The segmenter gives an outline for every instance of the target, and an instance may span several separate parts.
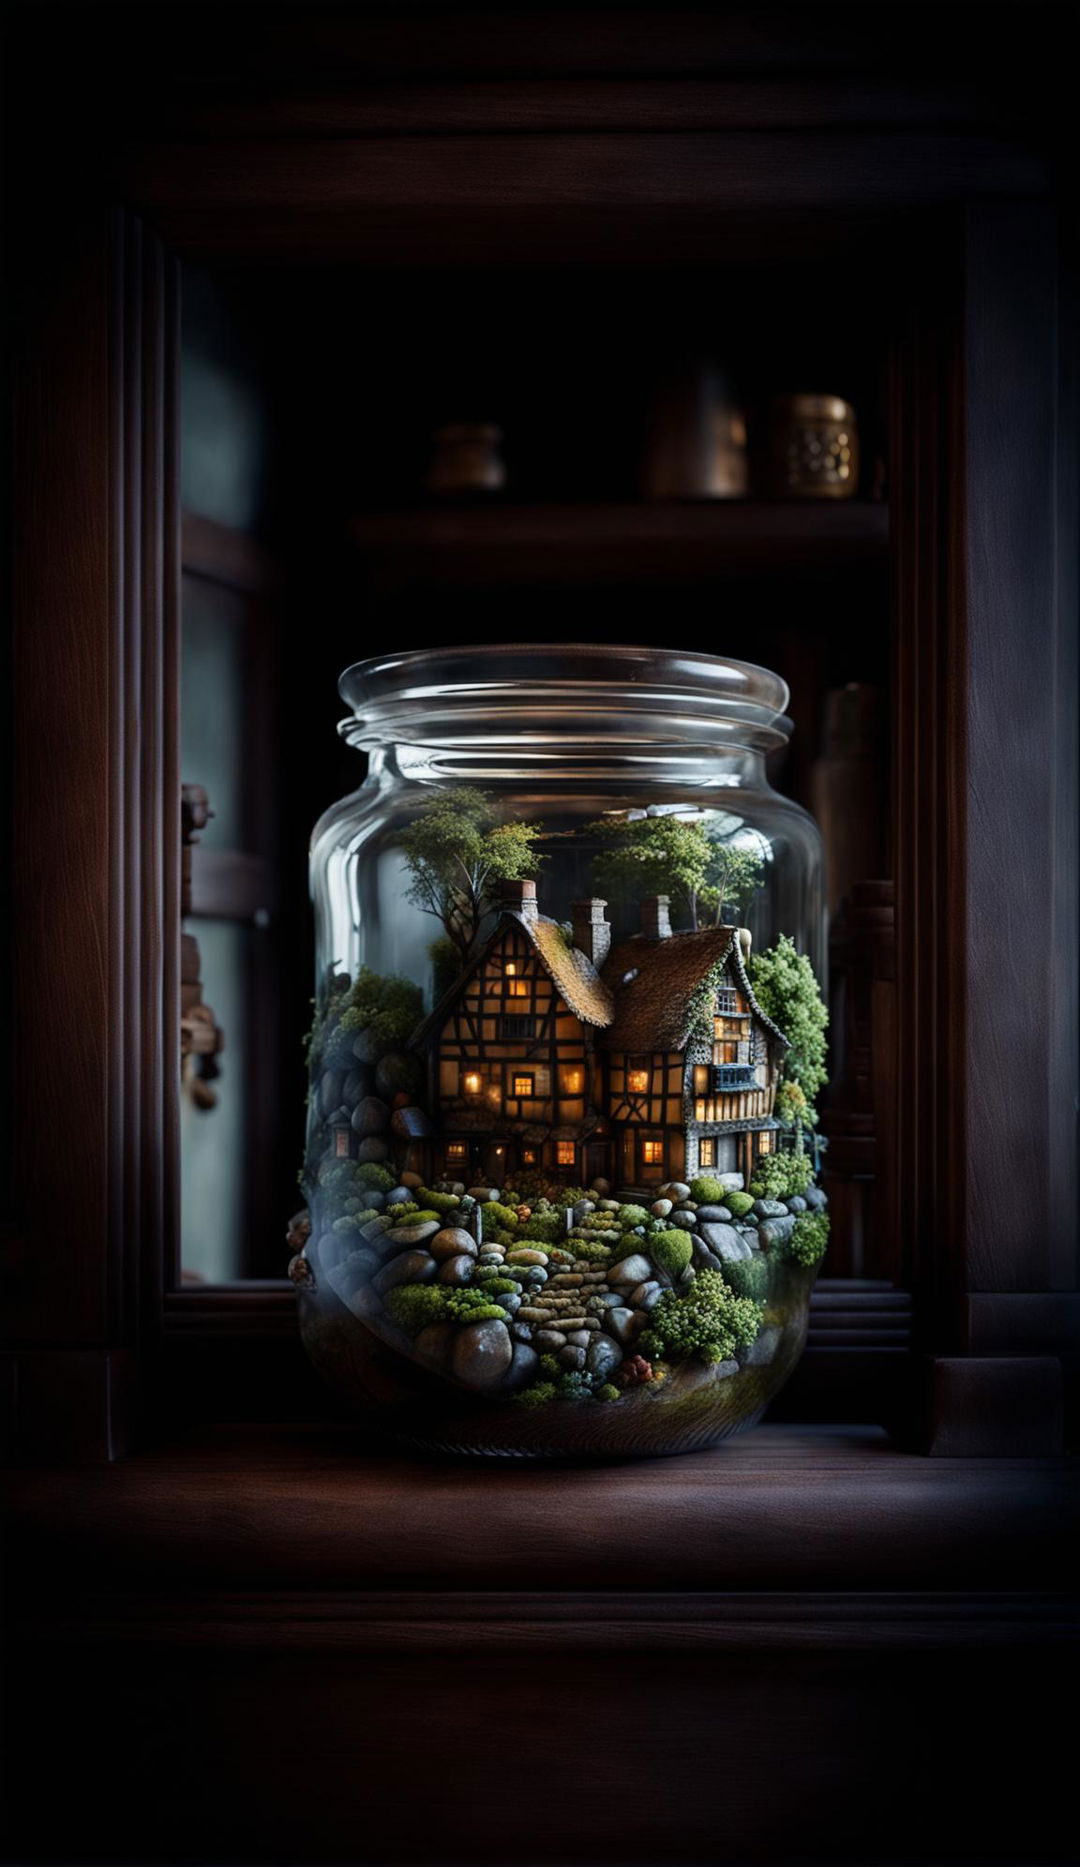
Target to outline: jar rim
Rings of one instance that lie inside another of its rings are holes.
[[[338,679],[339,692],[353,712],[338,728],[349,744],[368,749],[394,742],[439,746],[480,739],[492,745],[527,742],[533,746],[608,743],[692,746],[704,753],[737,748],[767,752],[785,743],[793,728],[785,713],[790,691],[781,677],[758,664],[699,652],[629,645],[524,643],[424,649],[376,655],[351,665]]]

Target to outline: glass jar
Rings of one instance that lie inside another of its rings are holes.
[[[803,1125],[778,1121],[788,1046],[775,1014],[783,991],[760,971],[781,935],[802,955],[801,990],[822,977],[824,938],[821,845],[813,820],[769,786],[764,761],[790,734],[784,681],[759,666],[633,646],[440,649],[371,659],[345,671],[339,689],[352,711],[339,730],[369,758],[366,782],[322,817],[312,841],[317,977],[304,1183],[309,1205],[290,1228],[304,1342],[331,1384],[390,1434],[415,1446],[521,1457],[668,1453],[706,1444],[757,1418],[799,1357],[805,1333],[814,1246],[827,1225]]]

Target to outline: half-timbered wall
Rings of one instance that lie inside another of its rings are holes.
[[[607,1112],[614,1121],[639,1123],[653,1127],[681,1125],[683,1118],[684,1057],[679,1051],[643,1053],[611,1053],[608,1063],[608,1091]]]

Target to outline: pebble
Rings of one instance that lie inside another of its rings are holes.
[[[499,1293],[497,1297],[498,1304],[511,1316],[516,1316],[520,1308],[521,1298],[515,1294]]]
[[[364,1284],[352,1292],[346,1300],[348,1309],[360,1320],[367,1321],[379,1316],[382,1310],[382,1305],[379,1297],[372,1284]]]
[[[609,1198],[604,1198],[599,1202],[601,1210],[616,1212],[620,1211],[620,1202]]]
[[[666,1198],[660,1198],[653,1202],[650,1208],[652,1215],[661,1218],[667,1217],[673,1209],[673,1202]]]
[[[538,1348],[545,1349],[558,1349],[565,1346],[565,1336],[559,1331],[549,1328],[536,1328],[533,1338]]]
[[[511,1365],[513,1354],[513,1345],[507,1325],[497,1318],[463,1326],[456,1333],[452,1354],[452,1366],[455,1377],[468,1387],[479,1390],[488,1390],[503,1381]]]
[[[569,1370],[577,1372],[584,1371],[586,1362],[586,1352],[583,1347],[567,1345],[558,1350],[558,1358],[561,1364]]]
[[[559,1272],[551,1277],[549,1281],[551,1288],[581,1287],[585,1280],[583,1273],[575,1272]]]
[[[396,1205],[408,1203],[415,1203],[411,1197],[411,1189],[398,1186],[385,1195],[385,1204],[388,1210]]]
[[[588,1213],[594,1209],[593,1202],[583,1199],[575,1204],[572,1209],[572,1216],[575,1223],[579,1223]]]
[[[648,1260],[640,1254],[633,1254],[611,1267],[607,1273],[607,1281],[611,1284],[635,1286],[650,1279],[652,1268]]]
[[[676,1228],[691,1231],[695,1229],[696,1215],[686,1210],[676,1210],[670,1216],[669,1222],[672,1228]]]
[[[528,1385],[535,1379],[539,1371],[539,1358],[535,1351],[524,1342],[518,1341],[513,1344],[511,1363],[505,1379],[507,1389],[516,1390]]]
[[[373,1243],[381,1239],[382,1235],[388,1232],[392,1222],[390,1217],[385,1214],[380,1214],[366,1222],[360,1229],[360,1236],[369,1242]]]
[[[745,1260],[751,1256],[751,1249],[745,1238],[731,1225],[726,1224],[706,1223],[700,1227],[700,1235],[704,1244],[716,1257],[729,1262]]]
[[[605,1380],[620,1364],[623,1358],[623,1348],[607,1336],[600,1334],[593,1338],[586,1352],[586,1367],[590,1373]]]
[[[512,1263],[539,1266],[546,1266],[548,1259],[545,1252],[527,1247],[516,1247],[507,1252],[507,1262]]]
[[[408,1140],[418,1140],[430,1137],[434,1130],[426,1111],[415,1105],[397,1106],[393,1111],[391,1118],[391,1127],[394,1134],[400,1138]]]
[[[419,1189],[423,1184],[422,1177],[416,1173],[407,1171],[400,1174],[399,1178],[401,1186],[407,1189]]]
[[[329,1267],[320,1259],[319,1269],[325,1274],[325,1280],[342,1301],[346,1301],[354,1289],[367,1282],[379,1267],[379,1261],[373,1252],[360,1250],[353,1252],[341,1262]]]
[[[669,1197],[678,1202],[689,1200],[691,1196],[691,1190],[688,1184],[679,1182],[668,1182],[661,1190],[662,1196]]]
[[[521,1321],[532,1323],[543,1323],[547,1321],[549,1312],[545,1309],[534,1306],[522,1306],[519,1310],[518,1314]]]
[[[766,1325],[762,1329],[755,1341],[742,1355],[742,1365],[751,1367],[766,1366],[774,1359],[780,1343],[781,1331],[778,1325]]]
[[[612,1189],[609,1181],[603,1178],[599,1178],[594,1180],[591,1186],[588,1190],[590,1194],[595,1194],[600,1197],[610,1196]]]
[[[428,1283],[436,1274],[435,1260],[426,1252],[413,1250],[404,1252],[384,1265],[374,1280],[375,1288],[382,1294],[399,1285],[406,1283]]]
[[[321,1075],[319,1083],[319,1107],[321,1115],[326,1118],[335,1113],[344,1100],[344,1086],[346,1079],[345,1073],[341,1071],[327,1070]]]
[[[732,1213],[726,1206],[719,1204],[713,1205],[700,1205],[697,1210],[697,1218],[699,1222],[707,1222],[730,1223],[732,1219]]]
[[[797,1194],[785,1200],[786,1209],[790,1214],[797,1215],[807,1210],[807,1203],[805,1199]]]
[[[512,1334],[516,1340],[524,1342],[531,1341],[533,1336],[532,1326],[527,1322],[517,1319],[510,1324]]]
[[[371,1135],[360,1140],[355,1159],[360,1163],[372,1162],[380,1164],[388,1158],[389,1148],[387,1143],[381,1136]]]
[[[456,1331],[454,1323],[437,1323],[428,1326],[419,1333],[414,1342],[414,1352],[419,1360],[442,1369],[448,1368],[450,1362],[454,1335]]]
[[[361,1031],[352,1042],[351,1049],[352,1056],[361,1064],[371,1065],[375,1064],[378,1046],[373,1035],[370,1031]]]
[[[390,1052],[380,1060],[375,1070],[375,1085],[379,1095],[389,1100],[400,1091],[417,1092],[418,1063],[416,1057],[401,1053]]]
[[[469,1233],[462,1228],[447,1227],[438,1231],[431,1240],[428,1248],[438,1260],[460,1255],[466,1255],[474,1258],[477,1254],[477,1247],[475,1241]]]
[[[803,1196],[808,1209],[814,1211],[824,1210],[828,1204],[827,1196],[820,1187],[810,1185]]]
[[[587,1349],[589,1342],[589,1331],[582,1326],[579,1330],[566,1329],[566,1341],[568,1345]]]
[[[368,1136],[384,1134],[390,1125],[390,1111],[386,1103],[371,1095],[363,1097],[357,1104],[350,1119],[354,1132],[361,1136]]]
[[[661,1293],[661,1285],[653,1279],[639,1285],[631,1294],[629,1300],[632,1307],[642,1309],[651,1310],[655,1305]]]
[[[434,1238],[441,1229],[438,1220],[427,1220],[411,1223],[407,1222],[394,1228],[391,1243],[394,1250],[416,1246]]]
[[[474,1186],[468,1189],[469,1196],[479,1203],[488,1203],[496,1200],[497,1195],[494,1190],[486,1187]]]
[[[767,1199],[759,1199],[754,1202],[753,1211],[760,1218],[780,1218],[788,1215],[786,1205],[778,1201]]]
[[[614,1335],[620,1343],[627,1343],[634,1331],[635,1323],[635,1312],[627,1307],[620,1306],[609,1310],[605,1321],[608,1332]]]
[[[796,1222],[795,1215],[785,1213],[783,1217],[763,1219],[758,1228],[758,1240],[762,1249],[770,1250],[784,1243],[790,1237]]]
[[[446,1258],[440,1265],[437,1276],[437,1282],[462,1287],[470,1282],[475,1265],[472,1257],[463,1253]]]
[[[720,1185],[732,1191],[739,1191],[744,1190],[744,1176],[737,1172],[722,1172],[712,1176],[717,1179]]]

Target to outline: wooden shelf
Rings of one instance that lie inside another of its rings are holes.
[[[367,515],[355,522],[351,533],[361,552],[365,574],[376,589],[387,590],[425,583],[462,584],[690,581],[755,573],[834,573],[846,567],[885,566],[888,541],[888,506],[870,501],[831,502],[689,501],[584,505],[499,505],[394,511]]]

